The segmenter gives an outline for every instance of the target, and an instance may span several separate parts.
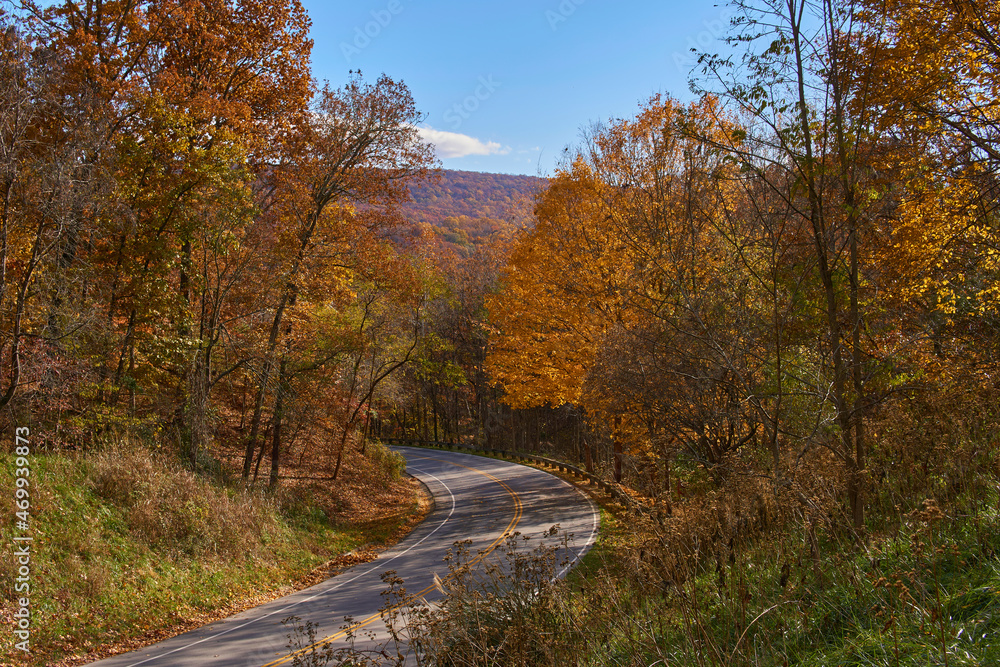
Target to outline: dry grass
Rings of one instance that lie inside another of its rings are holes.
[[[157,459],[149,450],[142,448],[115,448],[105,450],[89,458],[88,484],[95,494],[121,508],[129,527],[136,538],[151,549],[163,552],[178,551],[191,556],[208,556],[235,557],[245,554],[257,555],[259,549],[278,537],[282,530],[278,515],[279,506],[275,499],[259,492],[218,488],[171,460]]]
[[[430,507],[416,500],[421,488],[415,481],[399,476],[386,457],[353,457],[345,461],[343,478],[337,481],[285,480],[274,494],[219,483],[186,471],[174,458],[126,442],[89,454],[41,454],[33,457],[32,521],[39,549],[32,562],[34,627],[30,661],[19,664],[74,666],[147,645],[311,585],[353,564],[367,561],[411,529]],[[0,482],[9,489],[14,468],[11,455],[0,454]],[[12,562],[8,557],[0,559],[0,576],[10,577]],[[14,607],[7,600],[0,608],[0,618],[9,620]],[[3,525],[0,538],[9,542],[10,525]]]

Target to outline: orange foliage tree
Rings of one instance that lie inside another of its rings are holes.
[[[406,363],[420,291],[416,271],[391,237],[399,219],[396,209],[408,196],[408,181],[433,167],[432,149],[419,140],[415,126],[420,119],[406,86],[385,76],[370,84],[357,76],[341,89],[313,86],[309,66],[308,16],[296,0],[274,3],[210,0],[153,0],[148,2],[24,3],[0,14],[4,37],[2,96],[3,273],[0,291],[4,369],[0,401],[31,417],[48,439],[87,442],[108,429],[167,433],[197,466],[218,432],[234,433],[234,415],[246,426],[244,476],[257,453],[264,418],[271,437],[271,481],[277,478],[285,415],[320,414],[296,403],[295,395],[324,394],[353,368],[355,378],[367,378],[342,426],[341,447],[356,430],[375,385]],[[241,386],[252,387],[251,416],[233,412],[232,399]],[[381,315],[356,328],[352,313],[376,304]],[[376,333],[373,321],[392,322]]]

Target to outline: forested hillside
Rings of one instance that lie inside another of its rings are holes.
[[[499,231],[530,225],[535,196],[547,186],[548,179],[528,176],[444,170],[434,177],[413,185],[409,189],[412,199],[399,208],[409,223],[433,226],[446,246],[466,255],[474,245],[488,242],[490,236]]]

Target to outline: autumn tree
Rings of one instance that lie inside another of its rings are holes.
[[[100,197],[109,185],[105,174],[94,164],[93,157],[107,147],[99,119],[92,118],[90,100],[63,95],[71,77],[56,53],[4,8],[0,7],[0,168],[0,333],[0,407],[5,406],[25,387],[53,386],[44,368],[52,363],[47,342],[58,342],[62,331],[56,324],[64,274],[83,240],[84,220],[100,211]],[[30,341],[31,354],[26,355],[25,342]]]
[[[253,416],[246,444],[242,476],[248,479],[258,440],[266,392],[275,362],[281,360],[279,345],[292,333],[285,315],[295,309],[312,271],[319,268],[320,276],[335,280],[349,278],[354,265],[352,249],[365,239],[378,235],[388,219],[386,209],[406,197],[405,180],[425,172],[432,163],[431,148],[419,140],[415,125],[420,119],[406,86],[383,75],[373,84],[364,83],[359,75],[341,89],[326,87],[319,93],[313,110],[291,138],[296,149],[272,169],[269,214],[281,221],[279,278],[281,286],[270,309],[268,335],[260,362]]]
[[[691,451],[705,463],[720,464],[708,424],[695,425],[652,416],[672,404],[671,394],[652,389],[661,380],[693,388],[701,376],[713,387],[725,381],[726,373],[709,370],[705,363],[718,350],[722,332],[730,329],[708,321],[722,309],[720,293],[713,289],[728,258],[713,223],[723,201],[716,185],[726,168],[719,153],[684,135],[680,128],[685,120],[714,123],[711,98],[686,107],[668,98],[653,97],[636,118],[596,127],[572,164],[556,178],[535,209],[539,222],[515,247],[501,294],[490,302],[495,336],[488,365],[514,405],[576,403],[599,420],[611,425],[616,479],[620,479],[626,443],[647,448],[651,439],[659,443],[661,455],[691,434]],[[741,433],[733,440],[732,449],[752,438],[754,420],[737,419]],[[731,369],[734,358],[716,354],[715,363]],[[676,364],[671,372],[660,360],[668,358]],[[644,360],[635,355],[647,349],[653,356]],[[714,410],[712,419],[723,418],[727,410]]]
[[[817,395],[827,396],[834,413],[830,438],[817,437],[843,463],[847,480],[847,492],[854,528],[860,531],[864,525],[865,462],[869,448],[864,421],[880,392],[878,377],[886,367],[877,360],[878,351],[864,342],[879,328],[872,300],[877,279],[875,258],[885,242],[878,224],[879,203],[870,166],[874,107],[870,102],[875,80],[870,63],[852,61],[847,57],[854,45],[868,38],[868,29],[856,21],[856,3],[831,0],[788,2],[736,2],[745,20],[729,42],[740,49],[731,57],[703,55],[703,85],[717,91],[746,129],[730,137],[725,145],[744,170],[753,173],[783,202],[794,219],[803,222],[812,241],[811,269],[815,287],[817,315],[822,314],[822,342],[819,362],[825,376],[813,385]]]
[[[215,371],[203,351],[215,341],[221,316],[194,297],[213,273],[207,261],[199,268],[195,258],[220,257],[233,240],[255,235],[247,230],[254,219],[253,185],[257,175],[275,156],[277,141],[304,111],[310,88],[306,15],[295,1],[262,6],[239,2],[64,3],[46,7],[26,1],[16,8],[48,61],[49,72],[60,72],[56,94],[90,134],[90,148],[78,157],[77,185],[88,182],[83,171],[104,177],[105,188],[76,206],[67,218],[39,286],[47,297],[45,339],[57,341],[70,336],[85,343],[63,346],[59,354],[84,366],[99,358],[88,381],[78,383],[75,389],[97,394],[104,411],[115,412],[123,392],[130,396],[128,414],[136,415],[136,395],[175,394],[173,417],[178,428],[198,434]],[[72,146],[73,123],[67,117],[50,124],[53,145]],[[214,223],[217,231],[201,233]]]
[[[391,294],[389,310],[410,308],[405,275],[385,262],[406,265],[388,235],[398,220],[393,208],[407,197],[407,180],[431,166],[431,148],[419,141],[414,124],[420,120],[406,87],[384,76],[371,85],[356,77],[342,89],[314,90],[309,71],[308,20],[300,4],[169,0],[162,2],[65,3],[49,6],[25,2],[4,13],[4,165],[4,311],[5,403],[22,384],[24,334],[48,349],[85,370],[69,385],[81,434],[93,427],[132,428],[143,421],[166,426],[196,466],[220,419],[211,395],[223,383],[228,394],[250,372],[256,388],[244,472],[256,451],[264,405],[271,397],[272,479],[280,452],[282,414],[297,414],[289,388],[305,376],[328,382],[322,372],[354,359],[357,376],[367,375],[364,399],[387,373],[382,366],[388,340],[320,349],[318,341],[347,340],[344,322],[324,315],[331,309],[352,309],[369,284],[373,304]],[[343,426],[350,434],[365,408]],[[380,284],[386,276],[397,276],[398,286]],[[33,374],[29,385],[45,394]]]
[[[962,355],[948,343],[950,332],[974,337],[979,345],[996,346],[995,328],[981,326],[997,316],[998,243],[996,217],[998,191],[995,173],[999,165],[997,107],[1000,16],[994,3],[972,1],[932,4],[902,1],[860,3],[858,17],[868,28],[868,38],[858,43],[850,55],[854,61],[872,63],[873,73],[884,84],[871,90],[871,101],[881,110],[875,122],[879,138],[876,165],[885,175],[890,206],[884,213],[891,222],[893,246],[886,263],[899,287],[894,295],[903,303],[920,308],[926,336],[938,358],[951,356],[960,363]]]

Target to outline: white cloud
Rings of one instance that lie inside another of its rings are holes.
[[[510,151],[510,147],[506,147],[496,142],[490,141],[484,142],[476,138],[459,133],[437,130],[430,127],[417,127],[418,132],[422,140],[434,146],[439,157],[444,158],[453,158],[471,155],[507,155]]]

